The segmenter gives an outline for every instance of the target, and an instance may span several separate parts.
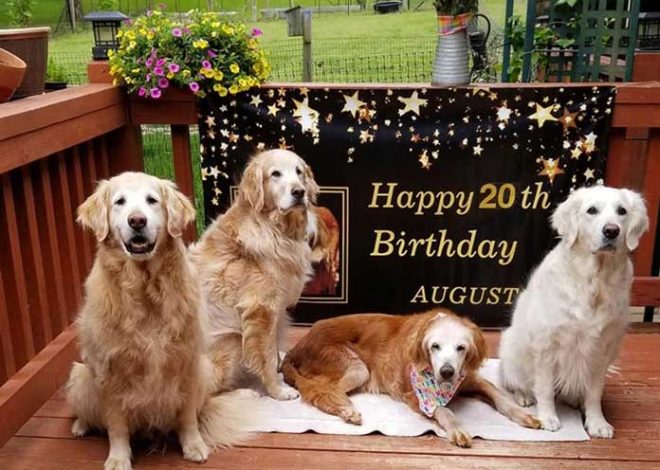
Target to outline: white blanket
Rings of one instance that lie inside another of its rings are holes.
[[[394,400],[388,396],[362,393],[350,396],[356,408],[362,415],[363,423],[359,426],[345,423],[340,418],[329,415],[309,405],[302,403],[300,399],[289,401],[278,401],[269,397],[252,395],[255,407],[265,408],[266,419],[258,423],[254,431],[265,432],[301,433],[312,431],[323,434],[362,435],[377,432],[390,436],[417,436],[431,431],[442,437],[446,435],[434,422],[411,410],[404,404]],[[582,441],[590,439],[583,428],[581,416],[579,411],[558,403],[558,415],[562,423],[561,429],[555,432],[524,428],[510,421],[488,405],[476,399],[457,396],[449,405],[456,415],[463,429],[475,437],[491,440],[532,441]],[[483,376],[496,384],[498,383],[497,370],[499,360],[491,359],[486,362],[481,371]],[[531,407],[530,412],[536,411]]]

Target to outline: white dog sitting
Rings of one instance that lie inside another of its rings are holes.
[[[562,238],[533,273],[526,288],[517,299],[511,327],[502,334],[500,349],[502,383],[523,407],[537,403],[537,415],[547,430],[556,431],[561,425],[555,410],[555,396],[574,406],[583,408],[585,416],[585,428],[591,437],[612,438],[614,431],[603,415],[601,401],[607,369],[617,355],[629,318],[629,296],[633,274],[630,254],[638,245],[640,237],[648,228],[648,218],[644,202],[640,195],[631,190],[602,187],[580,188],[558,206],[552,217],[552,224]]]

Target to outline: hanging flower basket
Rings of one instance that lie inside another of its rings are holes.
[[[454,16],[438,15],[438,41],[432,75],[432,85],[452,86],[469,84],[470,77],[467,31],[467,27],[473,16],[472,12],[468,12]]]
[[[249,31],[243,23],[229,22],[217,13],[193,11],[182,21],[170,19],[157,10],[126,24],[118,33],[119,49],[108,51],[110,68],[110,73],[114,78],[114,83],[125,85],[128,91],[146,99],[159,99],[169,86],[189,90],[197,96],[203,97],[209,94],[233,95],[259,85],[268,77],[270,67],[256,37],[263,33],[256,27]]]

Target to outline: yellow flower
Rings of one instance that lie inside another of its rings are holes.
[[[147,34],[147,38],[149,39],[153,39],[155,36],[155,35],[153,31],[149,31]]]
[[[248,47],[251,48],[256,48],[257,46],[257,41],[254,39],[249,39],[248,42]]]
[[[214,28],[216,28],[220,27],[221,23],[219,21],[215,21],[211,23],[211,26]]]
[[[130,71],[135,74],[136,74],[140,72],[140,69],[139,68],[135,68]]]
[[[234,94],[238,93],[239,90],[237,86],[235,85],[231,85],[229,88],[229,93],[233,95]]]
[[[228,35],[233,35],[235,31],[234,32],[234,28],[225,24],[222,27],[223,32]]]
[[[118,80],[117,79],[113,79],[112,84],[114,85],[112,86],[117,86],[118,82]]]
[[[234,63],[230,65],[230,71],[235,74],[237,74],[240,70],[239,66],[235,63]]]
[[[223,97],[227,95],[227,89],[228,88],[222,87],[217,92],[219,96]]]
[[[116,36],[117,38],[121,38],[123,36],[124,32],[121,30],[119,30]]]
[[[244,79],[242,78],[238,80],[238,83],[241,88],[245,88],[247,85],[247,81]]]
[[[171,72],[168,72],[166,76],[167,78],[171,80],[173,77],[174,79],[175,74]]]
[[[216,38],[218,34],[217,35],[217,31],[212,31],[211,36],[211,37]]]
[[[207,78],[213,78],[214,76],[214,72],[212,69],[208,69],[202,68],[201,70],[200,68],[200,73],[206,77]]]
[[[218,70],[214,72],[214,74],[213,78],[217,81],[219,81],[223,79],[224,75],[222,71]]]
[[[208,43],[207,41],[203,39],[200,39],[193,42],[193,46],[196,48],[203,49],[208,47]]]
[[[182,76],[186,78],[189,77],[191,72],[187,69],[184,69],[182,72]]]
[[[108,50],[107,54],[110,59],[115,53],[116,52],[112,49]]]

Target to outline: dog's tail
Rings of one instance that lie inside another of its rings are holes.
[[[242,389],[208,398],[199,415],[199,427],[203,439],[210,448],[223,448],[241,443],[252,437],[253,433],[258,427],[258,423],[264,420],[266,412],[259,402],[257,392],[246,389]]]

